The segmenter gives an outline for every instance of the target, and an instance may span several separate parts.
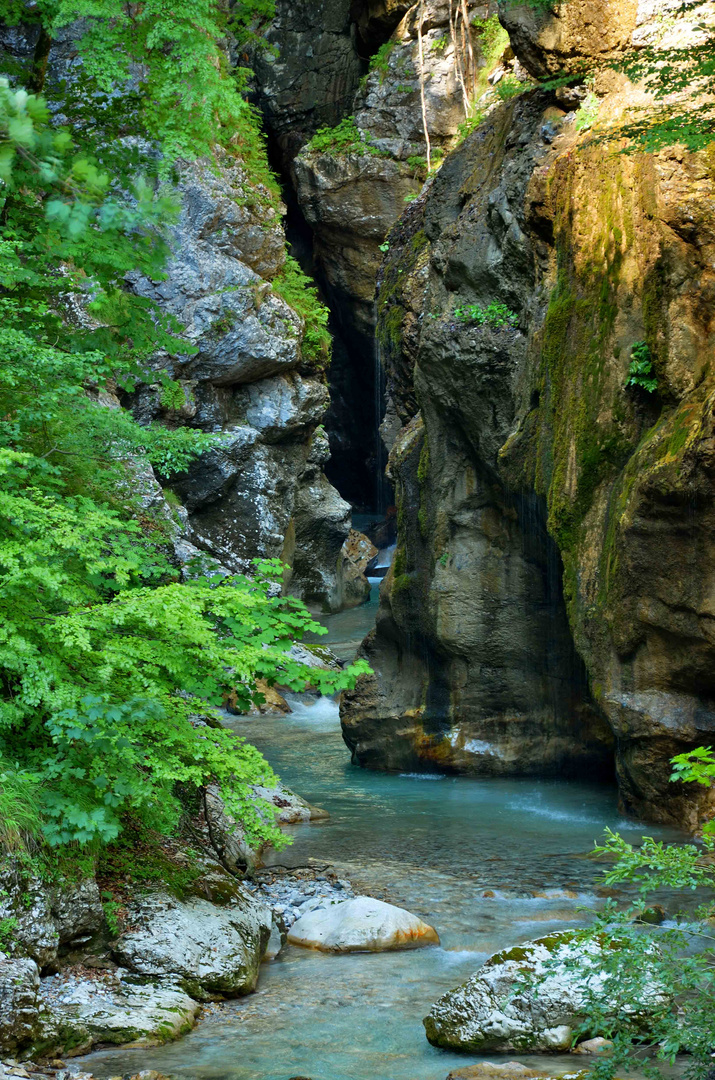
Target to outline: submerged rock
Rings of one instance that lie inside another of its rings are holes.
[[[289,943],[328,952],[354,952],[363,951],[378,952],[399,949],[415,948],[439,943],[438,934],[433,928],[406,910],[370,897],[360,896],[352,899],[317,908],[301,916],[293,925],[288,934]]]
[[[138,974],[149,976],[171,976],[193,996],[204,998],[213,994],[239,996],[255,989],[260,964],[270,936],[272,924],[271,911],[244,889],[239,889],[229,905],[221,907],[199,897],[181,901],[167,894],[160,893],[149,895],[130,905],[126,922],[133,928],[123,933],[117,941],[114,951],[120,962]]]
[[[463,984],[440,998],[423,1021],[428,1039],[432,1044],[443,1048],[475,1052],[512,1050],[558,1052],[570,1049],[576,1029],[584,1019],[588,991],[603,992],[605,985],[602,947],[594,941],[583,944],[573,943],[573,934],[563,933],[540,939],[492,956],[479,971]],[[666,990],[653,979],[641,998],[641,1012],[644,1017],[662,1010],[669,1002]],[[617,1015],[625,1006],[614,995],[605,1002],[605,1011]],[[546,967],[556,960],[558,967]]]
[[[482,1062],[452,1071],[448,1076],[446,1080],[541,1080],[550,1076],[551,1074],[532,1069],[515,1060],[503,1063]],[[574,1080],[575,1074],[570,1074],[570,1080]]]

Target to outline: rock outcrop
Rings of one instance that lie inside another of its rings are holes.
[[[603,948],[595,941],[584,944],[574,944],[567,933],[538,940],[493,956],[466,983],[442,996],[424,1020],[427,1037],[431,1043],[443,1048],[478,1053],[485,1051],[539,1051],[555,1053],[569,1051],[576,1030],[589,1013],[586,1003],[592,993],[602,1000],[604,1024],[608,1024],[609,1012],[615,1018],[624,1005],[618,999],[604,963]],[[661,1011],[669,1002],[667,990],[654,979],[642,993],[639,1008],[644,1019]]]
[[[86,940],[104,929],[105,919],[98,887],[94,878],[59,881],[50,887],[34,872],[24,866],[21,860],[6,857],[0,866],[2,893],[0,897],[0,918],[7,927],[7,942],[3,947],[14,955],[32,959],[40,969],[52,969],[61,951],[68,951],[79,941]]]
[[[352,0],[277,0],[275,17],[266,31],[266,38],[272,48],[260,52],[254,60],[259,103],[281,156],[281,163],[285,169],[318,127],[337,123],[348,112],[366,65],[360,54],[365,54],[355,36],[351,15]]]
[[[88,978],[74,976],[44,980],[39,994],[42,1007],[40,1036],[35,1051],[70,1056],[88,1052],[96,1045],[154,1046],[178,1038],[190,1031],[197,1021],[200,1007],[177,983],[169,979],[152,981],[121,971]]]
[[[265,52],[255,63],[259,97],[271,133],[278,145],[284,171],[291,174],[301,224],[299,246],[312,245],[312,260],[329,299],[338,338],[330,375],[332,404],[326,419],[333,459],[326,471],[353,503],[372,506],[376,499],[374,475],[385,466],[377,431],[381,409],[380,377],[374,354],[374,308],[375,282],[385,235],[403,211],[406,201],[416,196],[426,176],[426,146],[420,110],[420,68],[424,75],[426,113],[435,159],[453,142],[465,117],[467,94],[473,92],[477,67],[481,63],[478,29],[470,27],[470,47],[475,58],[469,87],[463,93],[450,25],[450,6],[443,0],[427,0],[422,17],[422,64],[419,57],[416,4],[329,0],[310,5],[281,0],[267,39],[279,49],[279,58]],[[348,123],[355,136],[353,140],[309,142],[318,128],[332,128],[341,120]],[[468,19],[484,19],[495,6],[468,0]],[[378,55],[368,66],[367,59],[379,49]],[[306,223],[312,236],[304,236]]]
[[[313,909],[301,915],[288,932],[288,943],[327,952],[343,953],[354,952],[380,952],[439,944],[439,937],[433,928],[406,910],[367,896],[360,896],[332,903],[316,901]]]
[[[167,401],[160,385],[143,387],[127,401],[140,419],[176,426],[185,425],[221,435],[217,448],[197,460],[187,473],[168,477],[168,483],[188,512],[185,537],[193,547],[213,557],[231,572],[246,572],[253,558],[283,556],[293,567],[291,591],[330,611],[341,607],[342,585],[340,552],[350,530],[350,509],[321,471],[330,453],[319,428],[330,400],[322,376],[303,361],[301,347],[304,320],[281,298],[279,278],[286,259],[281,207],[265,189],[253,187],[240,161],[224,152],[218,170],[200,162],[184,164],[180,171],[181,216],[171,238],[173,255],[164,281],[133,280],[133,287],[183,324],[186,336],[197,352],[182,357],[156,356],[156,367],[168,370],[184,391],[183,401]]]
[[[130,928],[121,934],[113,948],[114,954],[123,966],[140,975],[155,977],[168,977],[181,984],[192,997],[201,999],[211,995],[240,996],[255,990],[260,966],[271,932],[272,922],[270,910],[237,885],[230,903],[220,906],[200,898],[191,898],[181,901],[164,893],[151,894],[130,904],[127,919]]]
[[[39,970],[34,960],[27,958],[11,957],[3,953],[0,956],[0,1050],[7,1054],[15,1054],[21,1049],[33,1043],[39,1036],[41,1027],[39,994],[40,982]]]
[[[405,425],[392,452],[391,467],[398,494],[400,532],[395,563],[383,591],[376,631],[364,648],[377,674],[343,700],[344,732],[357,760],[372,764],[426,763],[474,773],[606,770],[613,745],[624,808],[631,812],[696,828],[714,795],[669,784],[669,757],[712,740],[715,724],[712,618],[712,533],[713,343],[713,174],[707,156],[669,147],[656,153],[608,153],[606,147],[647,96],[610,70],[598,69],[593,98],[584,102],[585,91],[529,91],[491,110],[482,125],[455,151],[393,232],[379,300],[380,328],[396,416]],[[565,53],[592,63],[652,34],[658,6],[614,5],[596,0],[536,15],[524,6],[501,12],[520,62],[537,77],[561,66]],[[650,357],[656,391],[626,384],[635,354]],[[596,44],[577,28],[588,7],[590,28],[607,27]]]

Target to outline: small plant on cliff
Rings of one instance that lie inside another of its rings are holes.
[[[329,310],[320,299],[314,282],[305,274],[297,261],[289,255],[281,272],[273,281],[273,288],[305,321],[302,343],[302,353],[305,364],[315,370],[322,371],[329,366],[332,353],[332,337],[328,329]]]
[[[369,71],[378,73],[380,85],[383,84],[389,72],[390,60],[397,43],[393,40],[389,40],[381,46],[370,60]]]
[[[458,139],[456,144],[459,145],[475,130],[483,123],[486,115],[486,109],[482,108],[477,108],[463,121],[458,125],[457,132]]]
[[[454,310],[456,318],[463,322],[474,325],[487,325],[497,328],[501,328],[509,326],[515,326],[517,322],[517,315],[503,303],[497,302],[492,302],[485,308],[476,304],[463,305]]]
[[[333,127],[325,126],[318,129],[308,144],[307,150],[311,152],[330,153],[337,155],[346,154],[381,156],[380,150],[368,143],[365,133],[358,128],[354,116],[346,117]]]
[[[588,129],[592,127],[598,118],[599,107],[600,103],[598,98],[593,92],[589,92],[586,96],[576,114],[575,123],[576,130],[580,132]]]
[[[511,75],[505,75],[496,85],[494,89],[499,101],[506,102],[519,95],[529,88],[529,84],[522,81]]]
[[[655,392],[658,387],[658,380],[654,373],[653,362],[649,347],[645,341],[635,342],[631,350],[631,360],[626,383],[626,387],[636,387],[651,393]]]

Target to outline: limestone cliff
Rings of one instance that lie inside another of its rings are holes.
[[[464,7],[469,19],[467,36],[461,23],[454,33],[457,8],[443,0],[427,0],[421,12],[417,3],[367,0],[321,0],[316,4],[296,4],[291,0],[277,0],[276,18],[267,35],[279,55],[263,55],[256,64],[259,99],[280,163],[296,195],[295,214],[307,228],[309,251],[333,312],[337,343],[330,376],[331,406],[326,423],[334,459],[328,470],[350,500],[361,505],[374,500],[374,473],[384,465],[379,439],[365,440],[365,429],[377,429],[381,390],[374,360],[375,283],[385,236],[425,181],[427,160],[420,99],[420,73],[424,82],[426,115],[435,162],[454,142],[469,107],[469,95],[486,80],[486,65],[474,19],[482,23],[495,6],[470,0]],[[345,126],[332,138],[330,132],[341,121]],[[462,70],[462,50],[470,70]]]
[[[433,182],[392,233],[379,297],[380,329],[396,413],[405,425],[390,459],[398,493],[399,544],[394,568],[383,589],[378,626],[364,648],[377,674],[343,702],[344,734],[358,761],[381,765],[427,764],[476,773],[565,771],[602,768],[614,748],[623,806],[648,818],[697,827],[709,795],[668,783],[670,756],[712,740],[715,724],[713,609],[713,310],[715,230],[712,157],[672,147],[653,153],[619,153],[618,124],[645,100],[643,91],[609,69],[601,68],[591,87],[527,92],[489,111],[485,122],[447,159]],[[585,0],[546,11],[505,5],[499,12],[520,62],[536,77],[614,56],[658,35],[659,5]],[[637,356],[648,358],[657,388],[627,383]],[[677,26],[682,41],[712,11],[701,4],[691,20]],[[496,303],[491,319],[469,317],[469,304],[483,313]]]
[[[216,450],[199,458],[187,473],[159,478],[184,535],[177,548],[183,561],[202,552],[232,572],[246,572],[255,557],[284,557],[289,564],[286,587],[316,607],[331,610],[359,602],[368,586],[363,575],[357,589],[345,542],[351,530],[351,509],[322,472],[330,453],[320,425],[330,401],[324,370],[303,355],[304,320],[280,295],[286,267],[285,205],[246,168],[239,148],[217,151],[216,161],[177,162],[172,188],[181,212],[168,234],[170,257],[163,280],[151,281],[132,274],[127,287],[152,300],[167,314],[175,318],[195,353],[153,356],[150,367],[167,372],[180,384],[184,397],[167,396],[159,380],[142,385],[121,400],[141,422],[193,427],[224,436]],[[81,65],[78,49],[80,23],[59,31],[48,55],[45,93],[61,102],[65,82],[71,83]],[[36,44],[37,26],[0,27],[0,47],[10,65],[30,62]],[[143,478],[153,500],[158,490],[154,477]]]

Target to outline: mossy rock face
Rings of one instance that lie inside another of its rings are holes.
[[[476,774],[556,771],[612,772],[614,756],[624,806],[641,816],[695,829],[715,808],[715,790],[669,783],[670,757],[711,741],[715,723],[715,606],[715,423],[715,321],[715,180],[707,157],[667,148],[655,154],[613,154],[554,111],[554,100],[536,90],[494,110],[448,159],[393,232],[378,297],[387,385],[406,403],[405,373],[412,372],[427,448],[421,466],[396,449],[392,459],[400,529],[400,561],[390,596],[385,590],[370,658],[380,687],[381,717],[375,716],[375,695],[365,716],[365,759],[379,760],[377,719],[384,722],[385,755],[395,761],[394,730],[404,733],[404,761],[418,764],[444,745],[443,767]],[[516,47],[544,55],[574,30],[567,15],[541,39],[535,14],[515,7]],[[519,317],[512,327],[471,326],[455,314],[461,307],[503,304]],[[627,384],[635,347],[647,347],[656,389]],[[614,118],[630,91],[599,86],[599,119]],[[625,16],[604,0],[588,1],[610,28],[623,30]],[[549,680],[556,667],[560,676],[546,695],[533,676],[537,668]],[[418,724],[413,684],[418,681],[424,698]],[[548,585],[537,604],[532,570]],[[559,645],[546,657],[540,650],[555,631]],[[351,738],[356,738],[358,703],[351,703]],[[550,123],[557,133],[547,147],[541,135]],[[498,686],[488,683],[491,670],[506,673]]]
[[[595,992],[603,991],[603,1008],[606,1027],[610,1016],[619,1016],[623,1003],[607,990],[606,973],[609,969],[605,950],[614,947],[613,942],[576,942],[572,931],[550,935],[494,955],[465,983],[441,997],[424,1020],[428,1041],[443,1048],[480,1053],[485,1051],[562,1052],[569,1050],[575,1033],[586,1017],[586,987]],[[641,956],[643,982],[639,997],[640,1015],[644,1018],[657,1013],[669,1004],[668,989],[658,983],[654,973]]]
[[[95,1045],[121,1045],[144,1046],[158,1045],[186,1034],[196,1022],[201,1007],[172,979],[152,980],[134,976],[120,969],[118,973],[108,973],[90,979],[68,974],[44,981],[41,990],[43,1009],[40,1035],[33,1043],[34,1054],[74,1054],[87,1052]]]
[[[0,952],[0,1051],[5,1055],[14,1055],[38,1037],[41,1024],[40,1015],[40,1001],[38,995],[40,983],[38,967],[33,960],[24,958],[11,958]]]

